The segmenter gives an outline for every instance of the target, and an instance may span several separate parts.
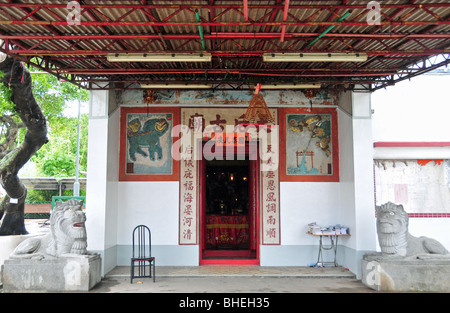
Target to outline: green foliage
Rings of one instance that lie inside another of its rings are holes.
[[[26,203],[50,203],[52,200],[52,196],[59,196],[59,191],[55,190],[34,190],[28,189],[27,194]],[[73,191],[68,189],[67,189],[63,191],[62,191],[61,195],[64,196],[73,196]],[[80,190],[80,196],[86,196],[86,191],[84,190]]]
[[[55,76],[48,74],[42,74],[32,74],[33,92],[35,98],[45,116],[51,125],[55,118],[63,116],[63,112],[67,107],[67,102],[77,100],[81,95],[81,101],[88,101],[89,97],[89,92],[74,85],[68,82],[60,82]]]
[[[50,141],[38,151],[33,158],[37,165],[38,175],[46,177],[74,177],[76,173],[77,131],[78,119],[74,117],[55,117],[48,135]],[[87,114],[81,115],[80,140],[80,171],[86,171],[87,167],[87,140],[88,118]]]
[[[64,110],[67,106],[67,102],[80,99],[84,102],[89,100],[89,92],[76,86],[72,83],[58,80],[55,76],[42,72],[34,72],[31,74],[33,93],[35,98],[45,116],[50,123],[55,117],[62,116]],[[11,100],[12,90],[7,86],[0,84],[0,114],[5,115],[11,115],[15,113],[15,106]],[[3,78],[4,74],[0,72],[0,79]]]
[[[10,88],[6,86],[2,83],[0,83],[0,114],[3,115],[12,115],[15,111],[15,106],[11,100],[12,92]],[[0,72],[0,80],[2,80],[4,76],[4,73]]]
[[[74,85],[68,82],[59,81],[55,76],[47,74],[32,74],[33,88],[33,93],[42,110],[48,121],[48,136],[49,142],[45,145],[34,155],[32,159],[36,164],[38,175],[46,177],[75,177],[76,165],[77,139],[78,120],[77,117],[65,117],[62,112],[67,108],[69,101],[78,101],[79,98],[82,102],[88,101],[89,97],[89,92]],[[80,152],[80,171],[86,171],[87,163],[87,138],[88,118],[87,114],[83,114],[81,119]]]
[[[80,100],[85,103],[89,98],[89,92],[76,86],[72,83],[58,80],[55,76],[45,73],[36,73],[34,67],[30,71],[34,72],[32,75],[33,94],[48,122],[48,136],[49,142],[42,147],[31,159],[36,165],[38,176],[45,177],[75,177],[76,165],[77,139],[78,117],[68,117],[64,116],[64,111],[69,104],[67,103]],[[87,140],[88,118],[88,114],[83,114],[80,122],[81,126],[80,145],[80,171],[86,171],[87,165]],[[12,90],[0,82],[0,114],[5,115],[15,115],[19,121],[14,105],[11,100]],[[21,143],[25,135],[27,129],[21,129],[16,140]],[[0,73],[0,80],[3,73]]]

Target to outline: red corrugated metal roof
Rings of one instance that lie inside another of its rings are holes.
[[[165,82],[170,81],[212,83],[218,88],[246,88],[250,84],[272,82],[319,82],[325,88],[350,89],[359,84],[365,84],[367,89],[373,90],[448,63],[450,59],[450,4],[447,0],[417,1],[395,0],[379,1],[381,12],[379,24],[369,26],[368,17],[376,12],[367,8],[368,1],[353,0],[341,1],[249,1],[149,1],[141,0],[81,1],[80,25],[67,25],[67,17],[77,11],[67,7],[67,1],[40,0],[36,1],[19,0],[13,2],[0,0],[0,38],[7,40],[11,47],[7,52],[59,76],[89,88],[100,88],[99,82],[105,82],[104,88],[127,88],[134,82]],[[107,62],[106,53],[139,52],[202,52],[212,53],[211,63],[144,63],[140,62],[122,63]],[[350,62],[268,63],[263,61],[262,54],[266,52],[363,52],[369,55],[367,62]],[[428,63],[423,67],[407,70],[408,65],[437,54],[445,54],[437,65]],[[312,45],[307,45],[331,25],[335,27]],[[199,26],[204,34],[205,50],[200,37]],[[351,12],[341,23],[337,20],[347,12]],[[196,10],[202,21],[197,23]]]

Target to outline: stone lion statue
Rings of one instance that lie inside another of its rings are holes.
[[[83,201],[71,199],[66,202],[57,202],[50,216],[50,232],[43,236],[28,238],[19,244],[9,257],[14,258],[32,258],[41,259],[51,257],[80,256],[87,255],[87,238],[85,224],[86,218],[85,213],[82,211]]]
[[[413,237],[408,231],[409,216],[404,210],[403,206],[389,202],[380,206],[376,206],[377,220],[377,228],[378,238],[381,250],[383,256],[398,256],[407,257],[423,255],[441,255],[450,256],[449,253],[443,245],[436,240],[426,237]]]

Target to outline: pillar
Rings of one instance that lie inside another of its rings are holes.
[[[360,273],[360,262],[363,255],[368,252],[376,250],[377,244],[374,192],[373,151],[372,128],[371,93],[360,93],[352,92],[352,99],[353,156],[354,184],[354,212],[355,226],[352,232],[352,238],[354,235],[354,245],[356,252],[355,262],[354,266],[358,269],[354,271],[359,277]]]
[[[119,116],[118,111],[108,114],[109,91],[101,90],[92,90],[90,94],[88,145],[86,207],[87,222],[86,220],[88,244],[88,250],[96,252],[100,254],[102,258],[102,275],[108,272],[115,267],[117,262],[116,247],[117,202],[118,172]]]

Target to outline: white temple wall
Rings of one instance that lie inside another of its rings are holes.
[[[415,236],[425,236],[433,238],[443,243],[446,248],[450,251],[450,238],[447,233],[450,228],[450,211],[448,201],[450,190],[450,127],[448,121],[450,114],[448,87],[450,83],[450,75],[446,72],[425,74],[397,84],[393,87],[377,91],[372,95],[374,112],[373,121],[374,152],[376,187],[376,200],[378,206],[388,201],[404,205],[405,209],[409,214],[409,232]]]
[[[180,186],[178,181],[119,181],[120,117],[120,106],[144,106],[138,92],[125,93],[111,101],[112,93],[104,91],[91,91],[92,102],[89,129],[88,179],[87,192],[87,211],[88,249],[102,253],[105,274],[117,265],[129,265],[131,254],[131,234],[134,227],[140,224],[147,224],[152,231],[152,247],[158,265],[184,265],[195,266],[199,264],[199,245],[179,245],[179,207]],[[260,245],[260,265],[265,266],[306,266],[317,261],[318,238],[306,234],[308,223],[315,222],[323,226],[339,224],[349,227],[351,236],[339,240],[338,263],[357,273],[360,257],[365,251],[374,250],[376,237],[374,230],[372,151],[371,143],[366,142],[370,136],[370,118],[352,115],[354,111],[365,115],[370,109],[369,96],[356,95],[348,92],[340,96],[342,105],[338,106],[337,96],[328,101],[313,102],[314,107],[336,108],[338,123],[339,145],[339,182],[298,182],[280,181],[280,244],[270,245]],[[298,93],[287,92],[280,95],[270,93],[265,97],[269,107],[289,107],[299,102]],[[233,107],[246,107],[251,96],[241,92],[232,92]],[[182,95],[177,94],[178,100],[185,103],[173,105],[162,103],[157,106],[195,106],[194,102],[190,105]],[[109,100],[109,107],[98,109],[94,103]],[[299,107],[308,108],[311,104],[305,99],[301,99]],[[225,107],[227,99],[219,101],[212,106]],[[199,98],[200,106],[207,106],[208,98]],[[328,261],[331,256],[328,252],[325,257]]]

